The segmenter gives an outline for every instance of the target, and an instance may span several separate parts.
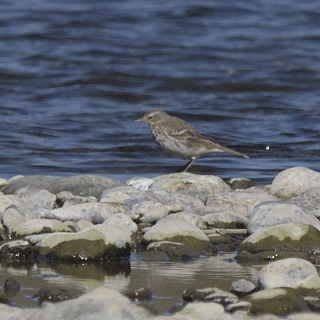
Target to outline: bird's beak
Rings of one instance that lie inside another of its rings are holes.
[[[141,118],[133,121],[136,122],[145,122],[145,121],[144,117]]]

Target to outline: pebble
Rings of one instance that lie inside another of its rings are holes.
[[[194,288],[184,296],[201,298],[212,303],[187,303],[183,310],[169,316],[152,315],[117,292],[103,287],[98,288],[82,296],[71,300],[59,302],[59,306],[45,303],[41,309],[22,309],[0,305],[1,319],[55,319],[59,317],[74,320],[79,313],[84,318],[105,319],[105,317],[119,319],[207,319],[208,314],[212,315],[210,319],[244,319],[248,316],[254,319],[278,319],[277,314],[284,319],[296,320],[291,312],[300,312],[302,319],[310,306],[317,311],[316,295],[308,291],[307,300],[300,300],[300,288],[320,290],[320,280],[314,264],[319,264],[320,228],[319,215],[320,174],[307,168],[295,167],[280,172],[270,186],[255,186],[251,180],[239,178],[228,181],[229,185],[218,177],[181,173],[160,176],[155,178],[132,178],[124,183],[114,179],[92,175],[65,177],[41,176],[18,176],[6,181],[0,181],[2,187],[0,195],[1,238],[0,253],[3,259],[11,259],[13,254],[17,257],[49,258],[55,260],[74,260],[79,261],[124,259],[139,260],[148,262],[186,261],[217,253],[217,246],[221,245],[221,228],[215,240],[211,240],[206,234],[213,234],[218,227],[228,229],[226,234],[239,251],[238,257],[248,257],[258,260],[273,256],[274,261],[263,268],[259,275],[259,289],[245,278],[231,284],[230,292],[224,292],[216,288]],[[148,249],[139,253],[139,243]],[[236,241],[231,237],[233,229],[235,236],[242,234]],[[309,312],[310,319],[317,319],[318,315]],[[274,314],[266,316],[256,314],[265,312]],[[90,315],[84,306],[90,305]],[[245,238],[247,228],[250,235]],[[282,311],[285,304],[288,311]]]

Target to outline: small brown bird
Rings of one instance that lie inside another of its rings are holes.
[[[183,120],[158,110],[155,110],[148,112],[141,118],[134,122],[144,122],[150,125],[152,134],[159,145],[166,153],[175,157],[189,161],[185,166],[183,172],[186,172],[197,158],[213,152],[227,152],[248,159],[248,156],[229,148],[223,146],[214,140],[201,134],[189,124]]]

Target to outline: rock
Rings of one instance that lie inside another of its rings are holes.
[[[268,203],[263,203],[255,207],[252,215],[249,219],[248,226],[248,233],[253,234],[263,229],[278,225],[292,222],[297,223],[307,224],[312,226],[320,230],[320,221],[316,218],[308,213],[298,206],[296,205],[279,202],[266,202]]]
[[[298,313],[291,315],[290,315],[285,319],[288,320],[320,320],[320,315],[315,313],[305,312],[307,313]]]
[[[101,195],[104,190],[117,186],[124,185],[120,181],[110,178],[101,176],[93,175],[84,175],[65,177],[46,176],[38,175],[32,175],[30,176],[22,177],[8,182],[8,184],[0,190],[5,194],[13,194],[19,189],[23,187],[32,187],[40,189],[44,189],[54,194],[64,191],[69,191],[73,194],[79,196],[93,196],[97,198]]]
[[[224,306],[226,306],[232,303],[235,303],[239,301],[239,298],[233,294],[221,290],[217,288],[205,288],[207,289],[196,290],[190,289],[186,289],[183,293],[182,298],[185,303],[194,302],[213,302],[221,304]]]
[[[168,207],[168,206],[162,204],[162,203],[150,201],[144,201],[136,204],[127,212],[127,215],[134,221],[138,223],[142,222],[147,223],[155,222],[167,216],[169,212]]]
[[[58,319],[69,320],[76,320],[81,319],[96,320],[115,319],[119,320],[140,319],[151,319],[151,315],[144,309],[131,303],[130,300],[119,293],[105,287],[100,287],[78,298],[60,302],[55,304],[51,303],[44,304],[41,308],[37,309],[25,308],[27,309],[14,308],[6,306],[0,306],[1,320],[11,320],[15,319],[24,320],[32,319],[37,320],[54,320]]]
[[[28,235],[37,234],[47,233],[62,232],[75,232],[75,226],[57,220],[49,219],[33,219],[26,221],[16,225],[10,229],[11,237],[20,237]]]
[[[63,191],[56,194],[56,201],[59,207],[65,207],[83,203],[92,202],[98,202],[98,200],[97,198],[92,196],[88,196],[86,197],[73,195],[71,192],[67,191]]]
[[[171,259],[179,259],[184,261],[194,259],[200,258],[201,255],[199,251],[190,248],[180,243],[178,243],[167,241],[158,241],[160,242],[155,242],[148,245],[147,250],[150,251],[160,251],[166,253],[169,257]]]
[[[35,215],[34,210],[35,212],[35,208],[30,199],[23,199],[16,195],[6,195],[0,194],[0,214],[3,214],[9,207],[14,206],[20,214],[22,216],[22,220],[26,220],[30,218],[30,217],[34,218],[38,215]]]
[[[137,302],[137,301],[144,302],[148,302],[152,300],[152,292],[147,288],[141,288],[137,290],[128,294],[129,299],[130,299]]]
[[[265,229],[255,233],[247,238],[240,244],[239,251],[247,251],[254,254],[265,251],[275,252],[273,254],[281,253],[282,251],[301,252],[310,253],[312,256],[318,252],[320,245],[320,232],[313,227],[305,224],[293,223],[288,223]]]
[[[129,231],[131,234],[136,232],[138,231],[138,227],[136,223],[135,223],[126,215],[122,213],[116,213],[118,214],[114,214],[106,219],[103,223],[104,224],[108,224],[120,227]]]
[[[124,229],[108,224],[100,224],[83,230],[77,233],[63,233],[59,232],[42,237],[36,236],[28,236],[25,238],[35,245],[34,249],[42,256],[58,260],[77,260],[81,261],[92,260],[112,260],[116,258],[126,257],[130,256],[131,244],[130,232]]]
[[[3,288],[6,296],[11,297],[15,296],[20,290],[21,286],[14,278],[10,277],[5,281]]]
[[[76,230],[74,231],[78,232],[83,230],[89,227],[93,226],[93,223],[87,220],[80,220],[76,222],[76,226],[75,228]]]
[[[200,216],[186,212],[180,212],[172,214],[171,214],[166,217],[166,220],[172,220],[170,219],[185,221],[199,228],[200,229],[207,229],[207,226],[205,222],[203,222],[203,218]]]
[[[34,208],[44,208],[49,210],[53,209],[54,206],[56,201],[56,195],[53,194],[46,190],[32,187],[24,187],[15,191],[15,195],[16,195],[22,198],[26,198],[29,202],[31,199],[32,205],[33,203]]]
[[[208,228],[215,228],[236,229],[245,229],[247,226],[248,222],[248,218],[242,216],[233,212],[214,212],[204,215],[202,218],[202,223],[206,224]]]
[[[261,289],[269,289],[281,287],[301,288],[316,289],[320,290],[320,278],[317,270],[315,266],[311,263],[302,259],[292,258],[277,261],[267,265],[260,271],[258,278],[258,284]]]
[[[29,242],[25,240],[11,240],[13,241],[8,241],[1,244],[0,247],[0,253],[1,259],[2,261],[7,260],[9,260],[12,264],[12,261],[25,261],[25,260],[33,258],[35,256],[35,252]]]
[[[95,224],[103,223],[105,219],[113,215],[113,212],[107,204],[101,203],[84,203],[76,205],[69,207],[63,207],[48,211],[49,210],[39,210],[41,218],[50,219],[54,219],[62,221],[72,221],[76,222],[82,220],[87,220]]]
[[[165,218],[159,221],[144,234],[143,239],[148,242],[155,242],[164,240],[169,241],[182,243],[196,250],[211,250],[212,246],[208,238],[203,231],[191,224],[187,222],[179,220]]]
[[[2,223],[6,230],[8,238],[10,239],[18,235],[22,232],[21,225],[25,222],[27,223],[28,220],[36,219],[40,216],[34,212],[23,211],[23,208],[12,205],[6,209],[2,216]]]
[[[152,179],[141,177],[135,177],[128,179],[125,183],[126,185],[134,187],[135,189],[142,190],[148,190],[150,185],[155,181]]]
[[[60,302],[64,300],[74,299],[75,297],[69,290],[61,288],[47,287],[48,288],[43,288],[38,291],[37,296],[39,302],[39,306],[41,306],[45,301],[52,302]]]
[[[232,282],[230,290],[230,292],[238,296],[238,297],[242,297],[249,294],[254,293],[252,292],[256,291],[256,286],[251,282],[244,279],[242,279]]]
[[[255,315],[260,314],[264,314],[287,315],[291,313],[298,312],[302,312],[309,311],[308,307],[303,297],[298,290],[291,288],[287,287],[285,288],[281,288],[269,289],[257,292],[243,298],[243,300],[248,302],[251,304],[250,313]]]
[[[232,190],[241,189],[247,189],[251,187],[256,185],[251,179],[243,178],[233,178],[225,181],[232,189]]]
[[[303,167],[294,167],[285,170],[279,173],[275,178],[272,183],[271,190],[272,194],[282,199],[283,200],[287,200],[294,197],[310,192],[314,192],[314,190],[318,190],[320,193],[320,174],[313,170]]]
[[[190,319],[199,320],[204,320],[208,319],[213,320],[230,320],[235,319],[231,315],[224,312],[224,308],[219,304],[215,303],[208,303],[204,304],[199,302],[193,302],[195,303],[188,304],[183,310],[179,312],[175,315],[165,319],[180,320],[192,320]],[[159,318],[161,317],[157,317],[152,320],[163,320]],[[179,316],[185,316],[185,318],[179,318]]]
[[[165,199],[165,204],[171,207],[179,208],[179,211],[187,211],[191,213],[204,207],[204,203],[202,201],[195,197],[189,195],[183,194],[173,193],[168,195]]]
[[[206,196],[215,193],[219,192],[230,191],[231,189],[223,180],[216,176],[211,176],[199,175],[188,173],[173,173],[175,174],[164,175],[154,178],[154,182],[149,188],[158,188],[163,189],[170,193],[175,192],[179,192],[183,190],[193,190],[201,194]]]
[[[213,207],[215,212],[233,212],[237,214],[241,215],[245,217],[249,217],[252,215],[254,207],[259,204],[264,202],[273,201],[279,201],[276,197],[264,194],[254,194],[246,192],[236,192],[235,191],[226,193],[224,192],[208,196],[206,206]]]

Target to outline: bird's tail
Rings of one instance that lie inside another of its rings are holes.
[[[231,153],[240,157],[242,157],[248,159],[249,159],[249,156],[248,156],[244,154],[229,148],[225,147],[224,146],[223,151],[226,152]]]

